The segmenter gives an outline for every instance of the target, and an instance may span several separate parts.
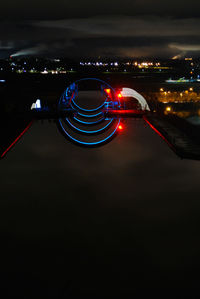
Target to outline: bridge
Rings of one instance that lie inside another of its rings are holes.
[[[43,107],[40,100],[36,101],[25,115],[7,115],[0,120],[1,128],[1,138],[0,157],[4,158],[9,151],[29,129],[35,120],[40,120],[51,119],[55,120],[59,130],[66,139],[78,145],[83,146],[91,147],[103,145],[111,140],[118,135],[119,131],[122,127],[120,124],[123,119],[133,119],[140,118],[144,120],[154,132],[160,136],[173,151],[182,159],[189,159],[200,160],[200,151],[199,132],[196,128],[185,121],[175,117],[160,115],[151,111],[145,98],[135,90],[125,87],[119,90],[113,89],[110,85],[103,81],[96,79],[87,79],[77,81],[69,86],[62,95],[58,103],[57,109],[52,109],[49,107]],[[81,84],[85,85],[87,80],[91,80],[93,85],[95,80],[97,84],[100,88],[100,92],[93,91],[79,91]],[[83,105],[81,101],[85,96],[89,102]],[[94,106],[94,95],[99,101],[97,106]]]

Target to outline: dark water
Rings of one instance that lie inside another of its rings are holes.
[[[141,121],[130,121],[125,124],[125,130],[111,143],[98,149],[83,149],[69,143],[59,134],[54,124],[35,124],[29,132],[1,163],[0,235],[1,239],[1,292],[7,292],[0,297],[43,298],[143,298],[144,293],[160,298],[197,298],[199,293],[200,247],[200,182],[200,162],[180,160],[154,132]]]

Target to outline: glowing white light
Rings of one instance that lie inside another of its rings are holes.
[[[141,106],[142,110],[146,110],[150,111],[149,105],[148,104],[145,98],[140,94],[134,90],[129,88],[123,88],[121,92],[122,96],[125,97],[132,97],[136,99],[137,99]]]
[[[36,109],[41,109],[41,100],[39,99],[37,99],[36,104]]]
[[[31,110],[37,109],[41,109],[41,100],[39,99],[37,99],[36,103],[33,103],[31,107]]]

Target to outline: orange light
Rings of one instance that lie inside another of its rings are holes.
[[[118,95],[118,98],[122,98],[122,94],[120,92]]]
[[[111,89],[104,89],[104,91],[108,94],[112,93],[111,92]]]
[[[119,130],[123,130],[123,126],[120,124],[118,127]]]
[[[169,106],[167,106],[166,109],[167,112],[171,112],[172,108]]]

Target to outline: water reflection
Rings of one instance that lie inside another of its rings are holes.
[[[199,277],[194,270],[200,266],[199,253],[200,249],[199,236],[200,221],[199,186],[200,169],[197,161],[180,161],[163,141],[143,120],[129,120],[124,123],[125,130],[110,143],[100,148],[86,149],[67,142],[58,132],[54,123],[35,123],[6,159],[1,160],[0,174],[1,186],[0,223],[3,257],[1,266],[2,284],[8,290],[13,286],[15,291],[26,298],[28,291],[34,297],[38,297],[38,291],[44,298],[53,294],[56,298],[84,298],[90,295],[94,298],[104,298],[106,293],[110,298],[134,297],[137,290],[140,298],[143,292],[151,290],[154,294],[163,293],[168,289],[178,296],[187,292],[193,297],[198,289]],[[17,119],[12,123],[8,122],[13,131],[17,128]],[[3,119],[8,120],[7,116]]]

